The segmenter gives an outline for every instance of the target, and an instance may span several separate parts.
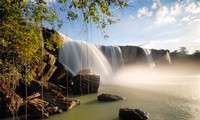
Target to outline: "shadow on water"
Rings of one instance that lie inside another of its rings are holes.
[[[113,119],[111,120],[124,120],[124,119],[117,117]]]

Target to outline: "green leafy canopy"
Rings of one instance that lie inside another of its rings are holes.
[[[111,24],[116,23],[117,19],[112,13],[110,9],[116,7],[121,9],[128,6],[127,2],[124,0],[1,0],[0,3],[0,52],[0,73],[1,81],[3,80],[7,81],[8,80],[16,84],[18,79],[25,79],[25,74],[28,79],[28,81],[34,79],[34,76],[32,72],[34,67],[42,58],[42,50],[43,52],[42,44],[44,44],[45,48],[49,50],[54,51],[60,47],[62,42],[58,34],[53,34],[47,39],[43,39],[42,34],[42,30],[45,23],[51,24],[53,28],[59,28],[62,26],[63,22],[59,17],[57,13],[58,9],[64,13],[65,13],[67,19],[71,21],[78,20],[83,17],[83,22],[88,23],[97,24],[98,28],[105,29],[107,25]],[[55,2],[57,6],[55,6]]]

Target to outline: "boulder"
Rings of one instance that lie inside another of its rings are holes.
[[[78,74],[83,75],[93,75],[95,74],[91,71],[93,70],[87,69],[85,69],[80,71],[79,70]]]
[[[62,88],[57,85],[51,84],[53,83],[49,83],[46,85],[44,87],[41,81],[32,80],[28,86],[27,84],[27,97],[26,99],[25,90],[25,84],[22,82],[19,83],[21,84],[17,87],[16,92],[17,93],[21,96],[22,96],[25,101],[26,101],[28,109],[27,113],[30,114],[29,118],[45,118],[50,117],[48,116],[52,114],[61,113],[62,111],[66,111],[80,104],[80,101],[66,97],[60,92],[64,88]],[[24,114],[24,112],[20,112],[23,114]],[[25,108],[25,106],[22,107]]]
[[[71,80],[73,76],[73,75],[68,69],[63,66],[65,65],[60,64],[62,63],[56,62],[55,65],[57,68],[51,77],[49,81],[50,82],[55,84],[64,86],[64,87],[68,88],[69,80]]]
[[[71,82],[70,87],[72,91],[72,94],[82,94],[97,93],[98,91],[98,90],[100,83],[100,76],[96,75],[79,74],[72,78]]]
[[[158,50],[152,49],[152,50],[151,54],[154,61],[156,65],[167,65],[171,64],[171,58],[168,50],[162,50],[164,49]]]
[[[119,117],[125,120],[147,120],[149,118],[149,114],[138,109],[123,108],[120,108],[119,113]]]
[[[57,68],[54,64],[56,61],[56,57],[48,52],[45,52],[44,55],[43,59],[44,57],[44,62],[48,64],[46,65],[42,74],[39,78],[39,80],[43,82],[44,83],[48,81],[51,77]]]
[[[107,102],[111,101],[114,101],[123,100],[124,98],[120,96],[116,95],[108,94],[102,94],[97,97],[98,101],[109,101]]]

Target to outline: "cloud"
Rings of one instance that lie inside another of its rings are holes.
[[[153,0],[153,3],[151,7],[152,9],[156,9],[160,6],[162,5],[160,0]]]
[[[177,5],[171,7],[171,13],[169,13],[173,16],[175,16],[181,13],[181,8],[179,4],[175,4]]]
[[[160,24],[165,23],[171,23],[177,21],[176,17],[181,13],[181,6],[177,3],[176,2],[175,6],[171,6],[169,9],[167,6],[161,6],[159,10],[157,11],[155,15],[156,19],[156,23]]]
[[[175,17],[171,15],[170,16],[170,12],[168,8],[169,7],[163,6],[157,11],[157,12],[155,16],[156,18],[156,23],[160,24],[165,23],[171,23],[175,21],[176,21]]]
[[[192,41],[195,43],[200,43],[200,39],[196,39]]]
[[[192,40],[193,39],[187,40],[189,39],[185,40],[181,39],[181,40],[177,38],[177,39],[160,40],[152,40],[147,44],[142,47],[148,48],[161,49],[169,49],[171,51],[177,50],[180,48],[178,47],[184,46],[188,49],[186,50],[189,50],[189,54],[193,53],[194,51],[199,49],[200,48],[198,44],[196,43],[200,43],[200,39],[198,39]],[[187,42],[191,40],[192,42]]]
[[[154,3],[157,3],[158,6],[161,6],[162,5],[160,0],[153,0]]]
[[[137,15],[139,18],[145,16],[152,16],[152,12],[151,12],[147,9],[149,8],[144,7],[140,8],[137,12]]]
[[[188,16],[181,18],[180,21],[183,22],[188,22],[192,19],[191,18],[190,16]]]
[[[180,20],[180,22],[188,24],[188,25],[193,23],[196,22],[200,22],[200,16],[196,16],[188,15],[189,16],[182,17]]]
[[[156,18],[162,18],[168,15],[166,14],[169,14],[169,11],[167,7],[166,6],[162,6],[157,12],[156,14]]]
[[[161,49],[170,49],[174,50],[180,46],[176,46],[178,45],[176,44],[180,42],[180,39],[176,38],[178,39],[174,39],[162,40],[152,40],[147,44],[142,47],[148,48]]]
[[[188,13],[196,14],[200,13],[200,2],[195,3],[197,2],[193,2],[189,4],[188,4],[185,9],[185,11],[190,12]]]
[[[153,9],[157,9],[158,7],[157,3],[155,2],[154,1],[151,7]]]

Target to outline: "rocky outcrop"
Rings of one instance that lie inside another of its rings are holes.
[[[18,78],[15,78],[17,82],[17,83],[14,84],[20,84],[16,87],[12,87],[14,86],[8,82],[2,82],[1,80],[0,91],[0,105],[3,107],[0,107],[0,113],[4,114],[0,114],[0,118],[4,117],[8,117],[16,114],[21,115],[27,114],[29,118],[42,118],[49,117],[49,115],[59,113],[63,111],[67,111],[75,106],[80,104],[80,101],[66,97],[63,95],[63,91],[67,91],[67,88],[63,86],[54,84],[49,82],[50,77],[52,79],[52,75],[58,67],[54,65],[56,61],[56,57],[50,53],[48,52],[44,52],[44,55],[43,62],[37,62],[35,67],[31,71],[36,80],[32,80],[29,84],[25,83],[25,81]],[[57,69],[58,76],[57,76],[53,78],[57,79],[63,75],[60,75],[64,73],[67,71],[62,69],[62,67]],[[2,80],[5,81],[7,80]]]
[[[62,91],[62,87],[61,89],[60,87],[50,83],[47,84],[49,85],[42,85],[44,84],[40,81],[33,80],[33,82],[32,80],[29,86],[28,84],[27,88],[25,88],[26,86],[23,82],[20,82],[20,85],[17,87],[16,92],[17,93],[24,99],[25,103],[27,103],[27,109],[28,109],[27,113],[30,114],[29,117],[34,118],[50,117],[49,116],[49,115],[59,113],[63,111],[66,111],[80,104],[80,101],[73,99],[68,98],[63,95],[62,94],[62,93],[58,91]],[[27,89],[27,93],[21,91],[25,91],[25,89]],[[24,113],[23,110],[21,111],[22,115]],[[24,105],[23,107],[25,107]]]
[[[152,49],[151,54],[156,65],[167,65],[171,64],[171,58],[169,52],[169,50],[158,50]]]
[[[136,46],[120,46],[121,49],[124,62],[124,64],[138,64],[147,65],[149,64],[147,59],[147,55],[145,54],[145,50],[143,48]]]
[[[123,100],[124,98],[120,96],[116,95],[108,94],[103,94],[105,93],[102,94],[97,97],[98,101],[104,101],[108,102],[113,101]]]
[[[138,109],[123,108],[120,108],[119,113],[119,117],[125,120],[147,120],[149,118],[149,114]]]
[[[67,88],[68,88],[69,84],[69,81],[72,79],[73,75],[69,70],[60,63],[58,62],[56,62],[55,65],[57,68],[50,79],[49,82],[53,83],[57,85],[61,85]]]
[[[133,46],[120,46],[121,51],[122,53],[124,64],[130,64],[135,62],[136,60],[137,51],[139,47]]]
[[[98,90],[100,83],[100,76],[97,75],[79,74],[80,75],[76,75],[75,78],[74,76],[70,82],[70,87],[72,91],[72,94],[82,94],[97,93],[98,91]]]
[[[98,46],[101,51],[107,59],[110,64],[112,67],[114,71],[122,67],[123,65],[124,64],[121,50],[119,46]]]
[[[120,47],[122,54],[124,62],[124,64],[144,64],[142,65],[147,64],[148,66],[149,62],[148,57],[153,57],[150,59],[153,59],[153,63],[154,61],[156,65],[165,64],[171,64],[171,60],[170,58],[169,51],[167,50],[163,50],[147,49],[136,46],[120,46]]]
[[[44,59],[45,63],[47,63],[47,65],[46,65],[42,74],[39,79],[39,81],[42,81],[44,83],[48,81],[51,77],[53,73],[54,73],[57,68],[54,64],[55,64],[56,60],[56,57],[48,52],[45,52]]]
[[[93,71],[89,69],[82,69],[84,70],[80,70],[77,74],[84,75],[95,75],[95,73],[93,73]]]
[[[2,79],[0,86],[0,113],[3,113],[1,114],[0,114],[0,118],[5,117],[9,117],[7,116],[13,115],[17,113],[19,108],[24,104],[23,98],[17,94],[16,94],[14,90],[15,88],[12,83],[11,85],[8,81],[4,80],[3,79],[5,78],[1,77]],[[18,81],[17,79],[16,81]]]

